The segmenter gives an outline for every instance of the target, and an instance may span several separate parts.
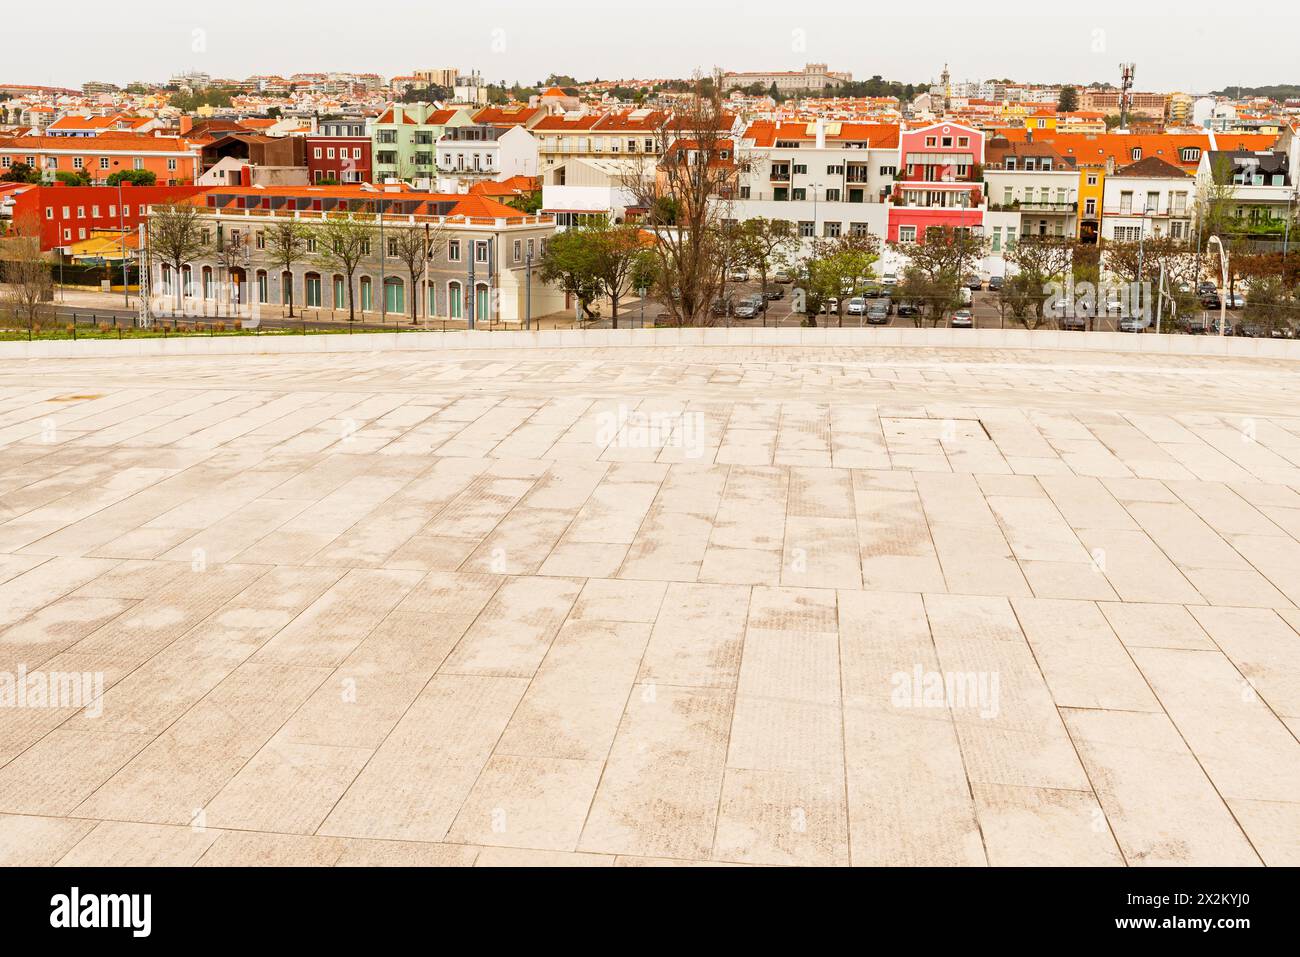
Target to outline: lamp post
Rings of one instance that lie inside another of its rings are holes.
[[[531,331],[531,288],[533,264],[533,251],[530,247],[526,253],[526,258],[525,262],[526,268],[525,309],[525,330]]]
[[[1220,336],[1226,336],[1226,300],[1228,281],[1228,254],[1222,241],[1216,234],[1209,237],[1207,241],[1207,250],[1211,244],[1217,244],[1219,248],[1221,267],[1222,284],[1219,295],[1220,305]]]

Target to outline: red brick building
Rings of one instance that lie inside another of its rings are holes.
[[[340,184],[368,183],[373,181],[372,150],[372,139],[365,120],[361,118],[340,118],[320,122],[318,132],[306,135],[306,158],[309,182],[314,184],[332,179]]]

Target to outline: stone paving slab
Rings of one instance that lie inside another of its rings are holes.
[[[644,348],[21,360],[0,368],[0,864],[429,866],[776,865],[1300,865],[1300,433],[1295,366],[1282,361],[977,349],[648,346]]]

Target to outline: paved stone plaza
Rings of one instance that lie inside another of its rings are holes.
[[[1300,367],[1280,362],[1014,351],[731,347],[7,361],[0,369],[0,672],[8,676],[9,704],[0,710],[0,862],[11,864],[344,864],[1300,864]]]

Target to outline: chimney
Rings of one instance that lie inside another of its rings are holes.
[[[816,148],[820,150],[825,148],[826,142],[825,120],[819,116],[815,122],[815,142]]]
[[[191,116],[187,114],[181,114],[180,121],[179,131],[182,136],[189,133],[193,127],[193,121]]]

